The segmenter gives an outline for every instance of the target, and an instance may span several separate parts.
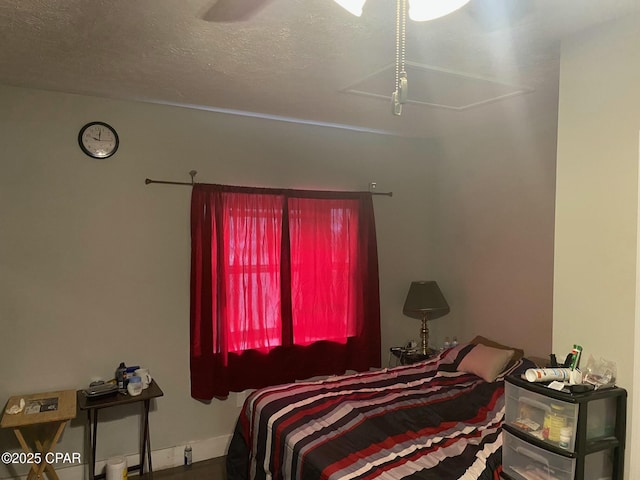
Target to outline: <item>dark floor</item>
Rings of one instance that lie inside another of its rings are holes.
[[[198,479],[215,480],[226,480],[225,463],[226,457],[220,457],[212,459],[194,463],[190,466],[182,466],[174,468],[161,470],[151,473],[147,473],[137,478],[141,480],[194,480]]]

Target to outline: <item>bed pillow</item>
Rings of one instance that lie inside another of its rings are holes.
[[[520,349],[509,346],[503,345],[499,343],[482,336],[477,335],[470,343],[475,344],[481,344],[489,347],[506,350],[512,350],[514,353],[512,361],[516,361],[520,359],[524,356],[524,350]]]
[[[476,344],[465,356],[459,363],[457,370],[463,372],[475,374],[488,382],[493,382],[504,370],[514,357],[514,351],[510,350],[491,347],[481,344]]]

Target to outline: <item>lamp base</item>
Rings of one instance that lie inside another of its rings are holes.
[[[422,319],[421,338],[421,347],[420,352],[424,355],[429,355],[428,340],[429,342],[428,321],[426,314]]]

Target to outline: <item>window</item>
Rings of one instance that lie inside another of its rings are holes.
[[[362,370],[380,364],[379,304],[375,234],[371,196],[364,193],[336,193],[257,189],[197,184],[194,188],[192,200],[191,356],[192,395],[197,398],[228,395],[229,390],[241,390],[321,374],[340,373],[346,369]]]

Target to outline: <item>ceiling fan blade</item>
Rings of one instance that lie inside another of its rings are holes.
[[[218,0],[202,17],[205,21],[216,22],[234,22],[247,20],[270,2],[272,0]]]

